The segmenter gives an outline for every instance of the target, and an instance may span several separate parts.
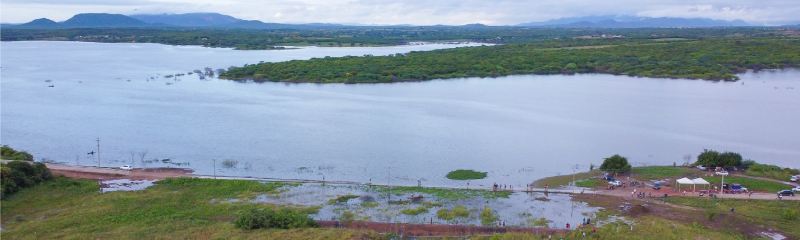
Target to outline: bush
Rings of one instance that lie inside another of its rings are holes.
[[[1,159],[12,160],[33,161],[33,156],[25,151],[17,151],[12,148],[8,147],[7,145],[3,145],[0,149],[0,156],[3,158]]]
[[[498,216],[493,214],[492,210],[487,206],[485,206],[484,210],[480,213],[481,224],[485,226],[493,226],[495,223],[499,218]]]
[[[780,166],[763,164],[753,163],[748,169],[745,173],[746,175],[753,176],[770,178],[783,181],[786,181],[794,175],[800,174],[800,172],[796,169],[782,168],[778,167]]]
[[[738,153],[730,152],[726,152],[720,153],[716,151],[712,150],[704,149],[704,152],[698,155],[698,159],[695,165],[714,166],[723,167],[743,166],[742,156]]]
[[[781,214],[781,217],[785,220],[795,220],[798,218],[797,215],[797,211],[789,208],[784,208]]]
[[[405,209],[401,210],[402,215],[403,214],[410,215],[418,215],[422,213],[428,213],[428,208],[427,208],[424,206],[420,206],[414,209]],[[438,215],[438,212],[437,213]]]
[[[303,214],[291,209],[287,208],[276,210],[268,208],[264,209],[259,209],[257,208],[242,212],[239,217],[234,223],[237,228],[248,230],[264,228],[292,229],[299,228],[318,227],[315,221],[307,215]]]
[[[0,173],[2,173],[2,187],[1,191],[4,196],[17,192],[22,188],[31,187],[45,181],[53,179],[53,175],[52,174],[45,164],[38,162],[31,164],[25,161],[10,161],[12,162],[0,164]]]

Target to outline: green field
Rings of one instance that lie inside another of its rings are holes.
[[[663,166],[650,166],[646,167],[636,167],[632,168],[631,172],[633,173],[635,178],[641,181],[658,180],[669,178],[674,178],[689,177],[696,174],[696,170],[691,168],[685,167]]]
[[[740,184],[744,187],[751,191],[763,192],[774,193],[781,190],[787,190],[793,188],[790,186],[785,184],[763,180],[741,177],[725,177],[725,182],[735,184]],[[718,186],[722,180],[721,177],[702,177],[707,181]]]

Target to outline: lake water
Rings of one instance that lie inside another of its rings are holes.
[[[243,83],[216,79],[200,80],[195,74],[168,80],[160,76],[210,67],[214,69],[266,61],[282,61],[317,57],[372,54],[379,55],[462,46],[458,45],[433,45],[357,48],[307,48],[278,51],[246,51],[151,44],[110,44],[67,42],[2,42],[1,143],[33,153],[36,159],[82,165],[97,165],[96,156],[86,154],[97,149],[96,138],[100,138],[102,166],[188,167],[200,174],[217,174],[221,175],[351,181],[385,183],[390,170],[392,184],[415,185],[419,179],[426,186],[464,186],[465,182],[445,179],[445,173],[461,168],[488,172],[488,179],[473,181],[471,186],[489,186],[494,182],[522,187],[538,178],[573,172],[575,164],[580,172],[616,153],[627,157],[635,165],[664,165],[681,164],[686,153],[695,158],[704,148],[741,153],[744,158],[794,168],[800,167],[800,71],[790,70],[741,74],[742,81],[733,83],[690,80],[651,79],[609,75],[533,76],[457,79],[407,83],[350,85],[328,84]],[[233,168],[221,166],[224,159],[238,161]],[[136,153],[147,150],[144,163]]]

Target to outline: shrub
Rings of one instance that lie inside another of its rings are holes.
[[[52,174],[45,164],[38,162],[31,164],[25,161],[18,161],[14,160],[6,164],[0,164],[0,173],[2,173],[2,192],[3,196],[17,192],[22,188],[31,187],[45,181],[53,179],[53,175]]]
[[[401,213],[408,215],[418,215],[422,213],[428,213],[428,208],[427,208],[424,206],[419,206],[419,207],[412,209],[405,209],[401,210]],[[438,212],[437,213],[438,215]]]
[[[480,213],[481,224],[485,226],[493,226],[495,223],[499,218],[498,216],[493,214],[492,210],[487,206],[485,206],[484,210]]]
[[[789,208],[784,208],[781,214],[781,217],[785,220],[795,220],[798,218],[797,215],[797,211]]]
[[[17,151],[12,148],[8,147],[7,145],[3,145],[0,149],[0,155],[3,159],[12,160],[33,161],[33,156],[25,151]]]
[[[309,216],[288,208],[284,208],[280,210],[276,210],[268,208],[264,209],[257,208],[242,212],[239,217],[234,223],[237,228],[245,229],[247,230],[265,228],[291,229],[298,228],[317,227],[316,222],[311,218]]]

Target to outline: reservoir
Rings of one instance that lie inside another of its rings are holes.
[[[463,186],[466,182],[445,179],[447,173],[460,168],[488,172],[488,178],[471,182],[471,186],[489,187],[495,182],[519,187],[543,177],[589,170],[591,163],[598,167],[604,158],[617,154],[627,157],[633,166],[684,164],[684,155],[691,155],[691,163],[703,149],[739,152],[745,159],[792,168],[800,168],[800,70],[771,70],[741,74],[738,83],[679,79],[655,79],[607,75],[527,75],[492,78],[471,78],[385,84],[312,84],[239,82],[187,74],[207,67],[213,69],[257,63],[343,56],[384,55],[456,47],[468,47],[476,44],[431,44],[389,47],[340,48],[316,47],[274,51],[240,51],[228,49],[133,43],[110,44],[70,42],[2,42],[0,143],[32,153],[37,160],[96,167],[98,156],[86,154],[95,150],[100,139],[101,166],[168,167],[192,168],[198,174],[236,176],[387,183],[389,177],[393,185]]]

